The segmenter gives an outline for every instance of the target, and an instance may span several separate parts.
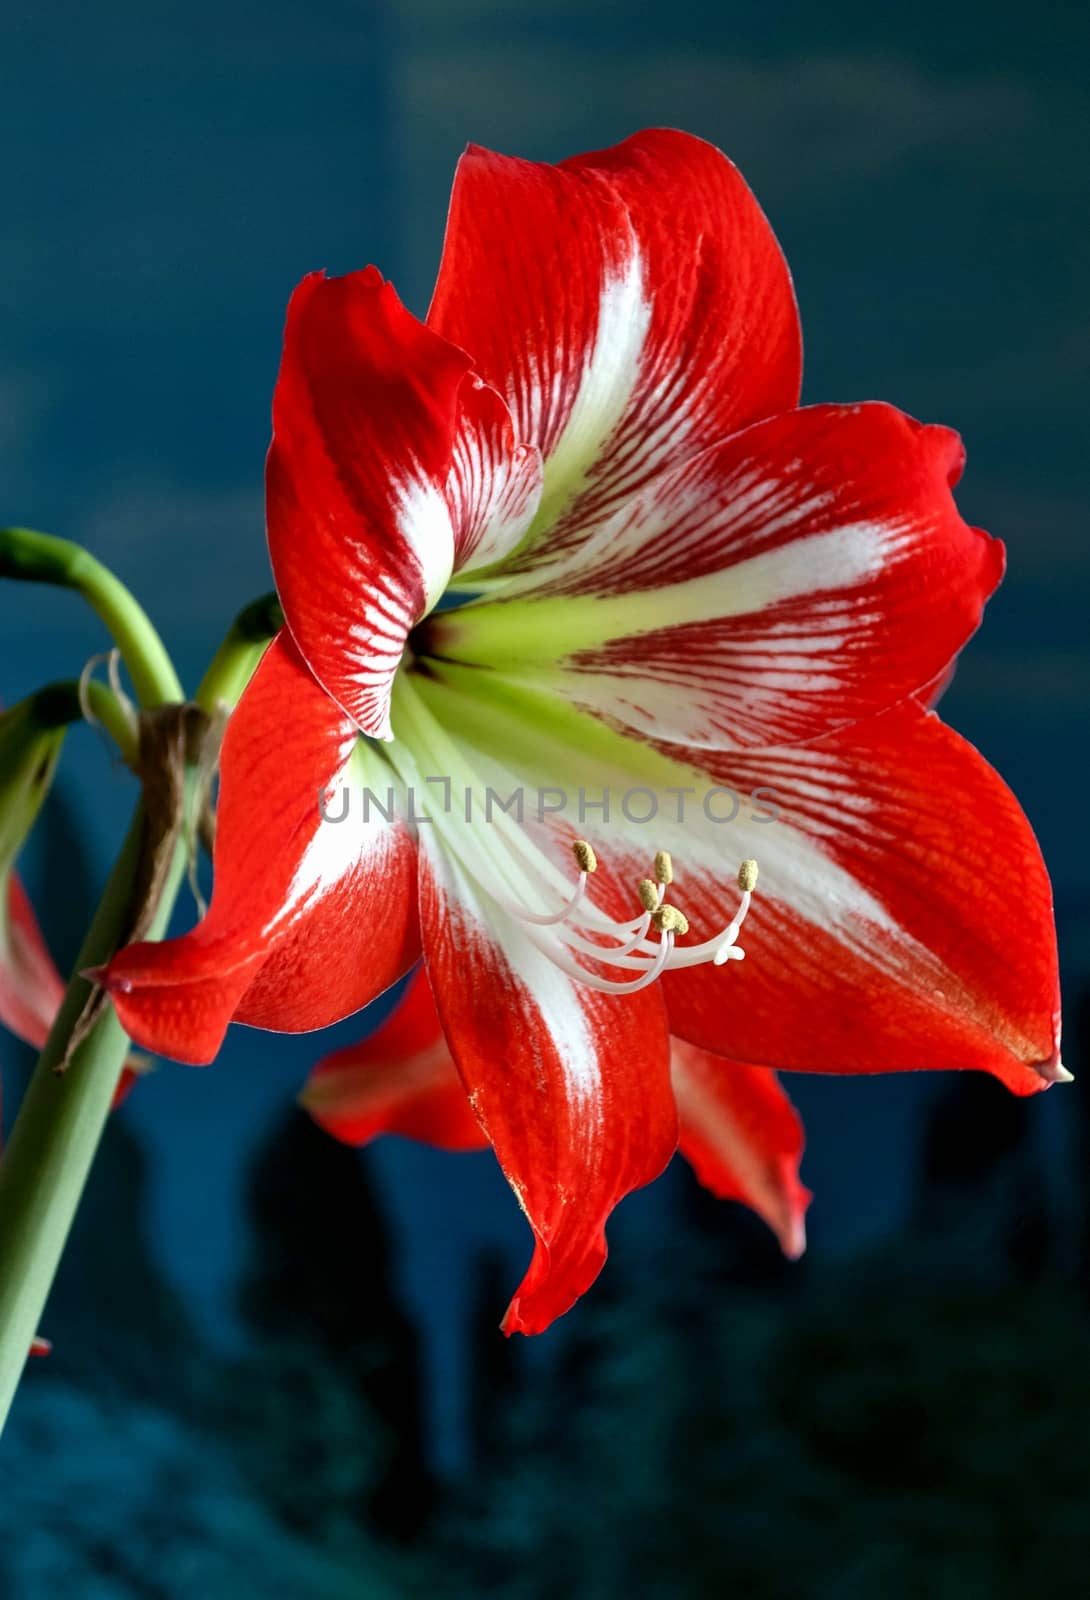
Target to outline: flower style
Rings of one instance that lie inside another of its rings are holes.
[[[1002,780],[928,708],[1003,572],[1002,545],[962,521],[951,493],[964,461],[958,436],[880,404],[799,406],[800,337],[789,273],[768,224],[735,168],[712,147],[679,132],[653,131],[552,167],[469,149],[458,170],[437,286],[425,323],[412,316],[376,271],[304,279],[289,307],[267,470],[268,542],[286,620],[230,721],[223,750],[213,898],[207,916],[183,939],[121,951],[104,975],[125,1028],[150,1049],[199,1064],[215,1056],[230,1020],[288,1032],[322,1027],[369,1002],[420,958],[469,1104],[535,1231],[535,1258],[507,1316],[507,1328],[536,1332],[571,1305],[600,1271],[612,1206],[663,1168],[679,1142],[670,1041],[755,1067],[854,1073],[924,1068],[983,1068],[1025,1095],[1059,1078],[1057,970],[1049,885],[1031,830]],[[667,906],[650,876],[656,851],[673,855],[679,882]],[[753,857],[762,869],[739,948],[750,892],[734,876]],[[599,856],[596,874],[576,854],[578,840]]]

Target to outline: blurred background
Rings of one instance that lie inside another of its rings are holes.
[[[1085,1081],[1022,1104],[983,1079],[790,1080],[809,1133],[810,1253],[795,1267],[741,1208],[711,1202],[680,1168],[620,1208],[598,1287],[543,1339],[506,1343],[496,1326],[530,1251],[528,1231],[490,1155],[449,1157],[392,1139],[358,1156],[321,1136],[292,1105],[315,1055],[360,1033],[358,1018],[317,1041],[235,1032],[212,1070],[160,1066],[113,1119],[45,1325],[57,1349],[30,1369],[2,1449],[0,1594],[122,1597],[623,1596],[830,1600],[1071,1595],[1085,1578],[1079,1545],[1090,1491],[1090,1101]],[[1007,542],[1011,569],[942,709],[1006,775],[1034,821],[1053,872],[1065,968],[1068,1065],[1090,1080],[1090,857],[1085,849],[1090,649],[1087,642],[1089,22],[1075,6],[920,1],[908,11],[862,3],[575,0],[112,0],[0,0],[0,516],[84,541],[134,588],[158,622],[191,688],[234,612],[269,586],[262,530],[262,467],[285,302],[303,272],[378,263],[417,312],[426,309],[454,162],[468,139],[544,160],[614,142],[640,126],[672,123],[714,140],[740,164],[774,224],[794,271],[807,346],[806,400],[884,399],[962,430],[970,452],[961,509]],[[94,735],[74,731],[45,818],[22,865],[57,957],[69,963],[132,799]],[[0,697],[8,704],[104,647],[99,630],[69,595],[0,591]],[[7,1036],[0,1041],[8,1119],[29,1063]]]

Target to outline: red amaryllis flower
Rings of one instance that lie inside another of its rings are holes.
[[[801,1121],[772,1070],[730,1061],[676,1039],[671,1042],[671,1075],[679,1116],[679,1149],[703,1184],[719,1198],[744,1202],[770,1226],[787,1256],[796,1260],[805,1249],[805,1215],[811,1196],[797,1176],[804,1143]],[[372,1036],[323,1058],[312,1073],[299,1100],[320,1126],[344,1143],[359,1146],[386,1132],[456,1152],[485,1148],[489,1141],[468,1101],[440,1023],[426,973],[419,968],[391,1017]],[[520,1311],[516,1301],[510,1315],[517,1326]]]
[[[974,629],[1003,568],[1002,546],[960,519],[951,491],[963,464],[958,438],[879,404],[798,408],[801,340],[788,272],[770,229],[737,171],[710,146],[659,130],[552,168],[470,149],[458,171],[436,292],[426,323],[411,316],[376,271],[303,281],[289,307],[267,474],[269,550],[287,621],[237,708],[224,742],[213,904],[183,940],[122,951],[105,975],[124,1024],[139,1042],[192,1062],[212,1058],[231,1019],[273,1029],[313,1029],[364,1005],[422,955],[459,1077],[536,1234],[535,1256],[507,1326],[537,1330],[568,1307],[599,1271],[611,1207],[662,1169],[679,1139],[669,1039],[759,1066],[845,1072],[975,1066],[1026,1094],[1059,1076],[1056,959],[1047,875],[1016,801],[978,754],[925,708],[924,699]],[[686,891],[684,912],[635,898],[656,849],[672,852]],[[762,871],[739,962],[737,862],[754,856]],[[569,847],[577,837],[598,847],[601,869],[572,890]],[[444,593],[465,603],[437,614]]]

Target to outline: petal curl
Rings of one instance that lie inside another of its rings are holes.
[[[984,604],[1003,574],[1003,545],[962,521],[951,493],[965,456],[956,433],[919,424],[887,404],[806,407],[755,425],[663,477],[567,560],[535,576],[533,593],[485,600],[431,620],[425,646],[444,658],[472,661],[548,688],[644,736],[716,750],[808,740],[882,710],[936,680],[979,623]]]
[[[266,469],[268,541],[277,586],[294,641],[320,683],[366,734],[388,739],[390,689],[411,628],[440,598],[454,569],[493,560],[517,542],[534,515],[541,491],[540,452],[517,442],[506,405],[497,392],[470,372],[470,357],[413,317],[374,268],[339,279],[312,274],[298,286],[288,307],[283,356],[273,402],[274,432]]]
[[[677,1146],[677,1121],[669,1075],[669,1050],[662,996],[651,988],[625,998],[601,994],[572,983],[534,947],[524,929],[472,885],[455,860],[425,830],[421,845],[420,904],[426,963],[439,1014],[465,1090],[536,1236],[532,1262],[503,1320],[505,1332],[539,1333],[566,1311],[597,1277],[606,1257],[605,1223],[624,1195],[657,1177]]]
[[[314,680],[285,631],[270,646],[229,722],[223,748],[212,901],[206,917],[180,939],[129,946],[110,961],[103,976],[124,1027],[137,1042],[160,1054],[200,1065],[213,1059],[231,1019],[290,1033],[318,1028],[359,1009],[404,973],[420,952],[415,906],[415,847],[396,811],[388,822],[375,805],[363,819],[361,788],[368,786],[381,803],[392,777],[358,739],[357,729]],[[324,816],[318,802],[324,791],[328,802]]]
[[[425,971],[421,967],[413,977],[404,996],[389,1019],[371,1036],[323,1058],[311,1073],[299,1101],[319,1125],[345,1144],[362,1145],[383,1132],[396,1134],[452,1151],[487,1148],[489,1140],[474,1116],[445,1039]]]
[[[812,1194],[799,1180],[798,1170],[804,1146],[804,1133],[797,1113],[772,1070],[724,1058],[675,1038],[672,1044],[672,1075],[680,1122],[680,1150],[703,1185],[719,1198],[743,1202],[764,1219],[777,1237],[786,1256],[796,1260],[805,1250],[805,1215]]]
[[[364,732],[387,738],[389,691],[410,629],[443,592],[454,560],[454,534],[444,490],[454,446],[459,388],[469,368],[468,357],[419,323],[401,304],[392,286],[371,268],[337,279],[314,274],[301,281],[289,304],[282,361],[273,402],[273,437],[266,468],[267,520],[270,557],[288,625],[302,655],[321,684]]]
[[[523,569],[581,542],[588,530],[653,477],[741,426],[797,404],[801,363],[798,319],[787,267],[767,221],[736,168],[712,146],[687,134],[662,129],[642,131],[615,147],[552,165],[513,159],[471,145],[459,164],[429,325],[471,353],[477,371],[508,400],[519,438],[540,448],[545,458],[545,494],[534,530],[502,570]]]

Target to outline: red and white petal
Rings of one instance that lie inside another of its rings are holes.
[[[363,788],[383,802],[392,778],[380,757],[360,742],[356,726],[317,685],[285,631],[270,646],[229,722],[223,748],[212,901],[204,920],[179,940],[131,945],[113,958],[102,977],[125,1029],[141,1046],[177,1059],[203,1065],[217,1053],[230,1020],[289,1032],[317,1029],[361,1008],[405,972],[420,952],[415,907],[415,845],[393,807],[389,822],[372,803],[364,817]]]
[[[773,1071],[729,1060],[675,1038],[672,1048],[672,1076],[680,1123],[680,1150],[703,1185],[719,1198],[740,1201],[760,1215],[776,1235],[786,1256],[794,1260],[805,1250],[805,1214],[812,1196],[797,1175],[805,1141],[801,1121]]]
[[[649,129],[612,148],[549,166],[469,147],[457,171],[440,271],[428,321],[440,334],[471,352],[476,370],[508,400],[519,438],[540,448],[545,458],[545,492],[535,534],[504,569],[524,568],[572,546],[653,477],[736,429],[797,404],[802,359],[798,319],[787,267],[767,221],[738,171],[718,150],[689,134]]]
[[[542,456],[535,446],[516,443],[509,410],[497,391],[471,374],[462,386],[453,456],[446,491],[455,531],[454,571],[460,577],[493,565],[516,547],[531,524],[542,494]]]
[[[31,904],[18,877],[12,872],[5,882],[0,878],[0,902],[7,901],[0,909],[0,1023],[26,1043],[39,1050],[44,1046],[64,993],[64,983],[47,948]]]
[[[657,1177],[677,1146],[677,1120],[669,1074],[669,1050],[662,995],[653,987],[625,997],[602,994],[570,981],[530,940],[524,928],[473,887],[456,861],[424,829],[421,844],[420,900],[425,959],[440,1018],[468,1097],[536,1236],[533,1259],[504,1319],[505,1332],[539,1333],[571,1306],[596,1278],[606,1258],[605,1223],[624,1195]]]
[[[345,1144],[363,1145],[382,1133],[396,1134],[456,1152],[488,1147],[488,1139],[474,1116],[443,1033],[426,973],[421,967],[414,976],[401,1002],[387,1021],[372,1036],[325,1057],[312,1071],[299,1101],[320,1126]]]
[[[1049,880],[1033,833],[1011,792],[973,747],[912,700],[890,712],[813,745],[710,760],[706,779],[745,797],[764,786],[762,803],[722,830],[724,851],[760,859],[760,880],[740,941],[746,961],[667,974],[664,981],[673,1032],[698,1045],[772,1067],[819,1072],[864,1073],[919,1069],[974,1068],[991,1072],[1018,1094],[1029,1094],[1067,1076],[1059,1062],[1059,995],[1056,945]],[[705,871],[692,891],[700,906],[697,937],[731,918],[738,891]]]
[[[273,402],[273,439],[266,468],[269,553],[288,625],[302,655],[321,684],[366,734],[387,739],[389,693],[409,630],[443,593],[454,559],[454,532],[445,493],[458,421],[458,397],[470,358],[414,318],[374,268],[340,278],[309,275],[297,288],[289,304],[282,361]]]
[[[1003,546],[961,520],[951,492],[964,460],[959,438],[944,428],[920,425],[890,406],[811,407],[769,419],[714,447],[660,481],[526,595],[486,600],[432,620],[426,648],[446,658],[471,661],[541,685],[643,736],[712,749],[746,748],[811,739],[890,706],[936,680],[979,623],[984,603],[1003,575]]]

